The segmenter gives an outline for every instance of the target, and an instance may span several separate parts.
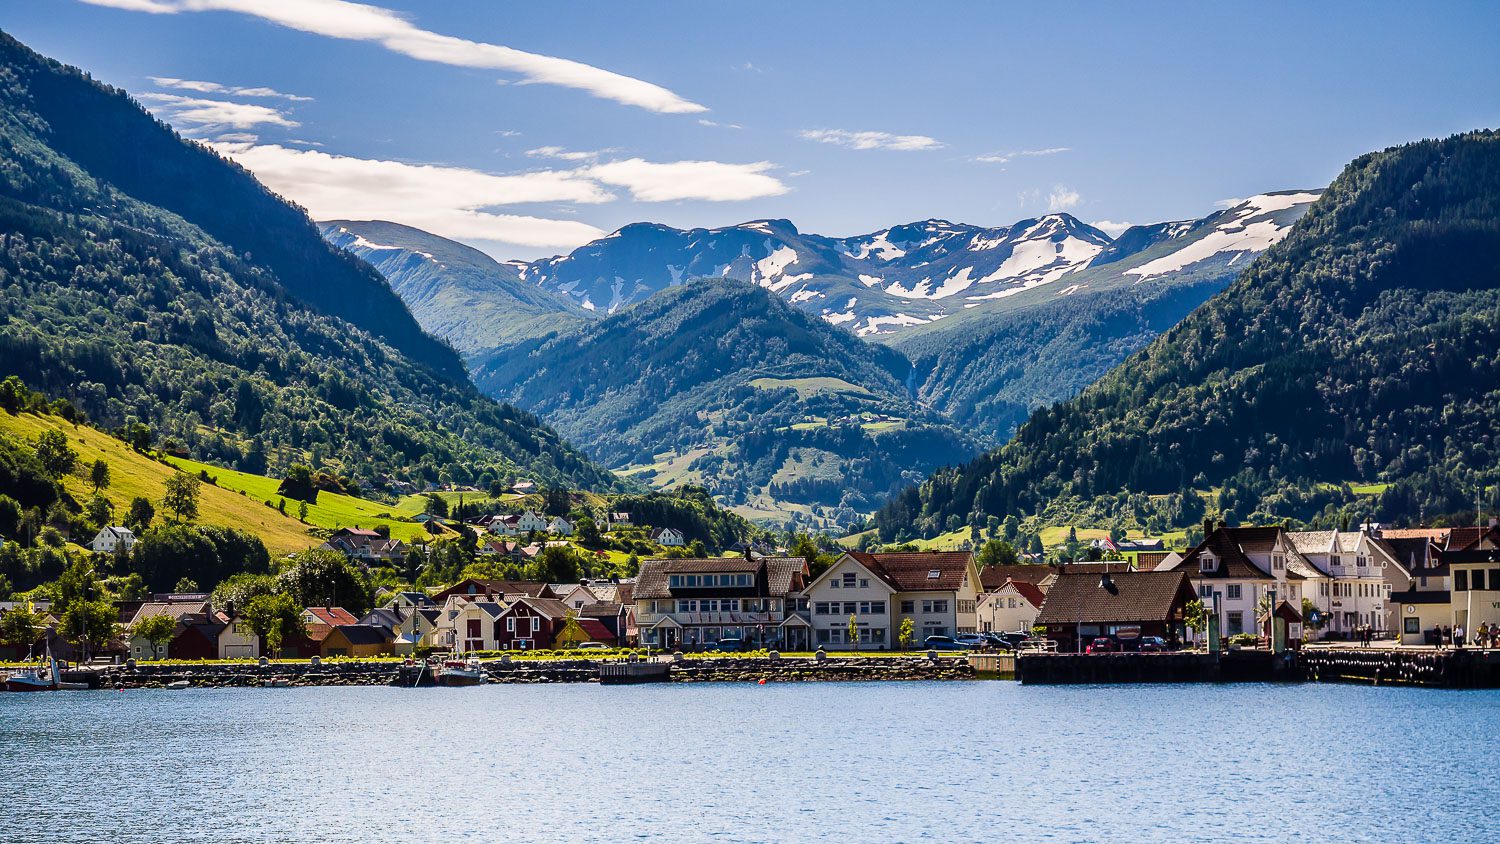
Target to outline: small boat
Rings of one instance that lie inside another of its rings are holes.
[[[165,688],[171,690],[179,690],[188,688],[192,685],[189,680],[182,680],[174,681],[166,684]]]
[[[263,686],[267,688],[286,688],[290,686],[290,680],[285,677],[273,677],[263,681]]]
[[[88,685],[84,683],[64,682],[60,679],[60,671],[55,658],[48,656],[49,670],[45,674],[40,666],[22,670],[15,672],[6,678],[4,684],[6,690],[13,692],[53,691],[64,690],[80,690],[87,689]]]
[[[468,660],[449,660],[444,662],[436,673],[437,681],[440,685],[449,686],[473,686],[482,684],[485,680],[485,673],[477,659]]]

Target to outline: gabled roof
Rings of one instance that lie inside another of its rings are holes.
[[[743,556],[729,556],[712,558],[651,559],[642,561],[638,578],[633,589],[627,589],[628,584],[619,584],[622,600],[638,599],[671,598],[670,576],[676,574],[721,573],[748,573],[758,575],[764,569],[767,595],[781,595],[800,589],[808,567],[805,559],[798,557],[761,557],[750,559]],[[736,587],[738,594],[744,594],[747,587]]]
[[[523,605],[528,607],[539,615],[552,619],[561,619],[567,616],[571,609],[559,599],[551,598],[521,597],[510,603],[504,613],[508,613]]]
[[[148,602],[142,604],[130,621],[132,625],[146,618],[157,615],[165,615],[172,618],[180,624],[195,623],[195,618],[206,622],[210,617],[210,605],[206,602]]]
[[[1040,607],[1044,601],[1046,595],[1038,585],[1022,580],[1014,580],[1008,579],[996,589],[986,592],[979,602],[981,604],[998,598],[1000,593],[1008,588],[1017,593],[1035,607]]]
[[[314,617],[317,623],[333,626],[349,625],[358,624],[358,619],[342,607],[306,607],[305,611]]]
[[[440,603],[453,595],[493,595],[509,597],[519,595],[526,595],[536,597],[555,597],[546,583],[537,582],[474,578],[466,578],[434,595],[434,601]],[[475,587],[471,593],[469,586]]]
[[[1492,544],[1500,544],[1500,528],[1492,527],[1467,526],[1452,528],[1449,534],[1447,543],[1444,547],[1444,551],[1464,551],[1476,549],[1487,539]]]
[[[1106,575],[1088,574],[1061,574],[1048,593],[1036,620],[1038,624],[1074,625],[1078,624],[1159,622],[1167,620],[1178,606],[1193,600],[1196,596],[1185,571],[1153,572],[1136,571],[1107,574],[1112,589],[1100,585]]]
[[[1238,528],[1218,527],[1170,569],[1158,569],[1164,571],[1190,572],[1195,577],[1272,580],[1273,576],[1250,559],[1246,552],[1252,550],[1261,553],[1269,553],[1274,544],[1276,534],[1282,528]],[[1212,571],[1200,571],[1200,559],[1206,551],[1218,562]]]
[[[1038,584],[1054,572],[1048,565],[1006,565],[984,567],[980,569],[980,577],[983,591],[993,591],[998,589],[1008,581],[1015,580]]]
[[[338,530],[332,535],[335,537],[347,536],[352,537],[360,537],[370,539],[384,538],[378,532],[372,529],[350,528],[345,527]]]
[[[576,620],[582,630],[594,641],[608,642],[616,640],[616,635],[598,619],[592,618],[580,618]]]
[[[134,539],[135,536],[132,530],[123,526],[106,526],[101,528],[101,532],[108,532],[119,539]]]
[[[582,607],[577,611],[579,618],[595,618],[614,617],[618,616],[623,608],[623,604],[610,602],[596,602]]]
[[[902,552],[870,553],[851,550],[845,553],[898,591],[952,591],[961,588],[973,555],[968,551],[949,552]],[[974,584],[977,590],[981,584]]]

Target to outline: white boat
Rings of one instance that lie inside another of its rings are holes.
[[[21,670],[13,673],[5,679],[4,686],[7,691],[18,692],[72,690],[85,690],[89,688],[88,683],[62,682],[60,671],[55,658],[48,656],[48,669],[45,673],[40,666]]]
[[[290,686],[290,680],[284,677],[273,677],[264,681],[263,685],[267,688],[286,688]]]
[[[485,672],[476,659],[464,660],[451,660],[445,661],[436,673],[437,682],[441,685],[450,686],[472,686],[482,684],[485,679]]]
[[[189,680],[179,680],[166,684],[165,688],[171,690],[179,690],[189,688],[191,684]]]

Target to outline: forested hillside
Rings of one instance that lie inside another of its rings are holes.
[[[296,462],[322,467],[368,488],[396,479],[474,481],[520,475],[587,488],[615,488],[615,478],[570,448],[533,416],[477,394],[452,349],[424,334],[386,284],[370,267],[327,246],[304,214],[262,189],[247,173],[205,149],[180,139],[127,98],[0,35],[0,375],[17,374],[29,387],[70,400],[100,425],[195,456],[253,472],[279,471]]]
[[[904,386],[910,365],[898,352],[868,343],[795,308],[762,287],[716,278],[673,287],[603,320],[499,351],[478,364],[475,381],[485,390],[544,416],[597,459],[661,485],[684,482],[702,485],[746,516],[824,526],[851,524],[891,492],[942,465],[966,458],[978,444],[908,398]]]
[[[882,535],[893,536],[913,526],[920,534],[994,515],[1040,513],[1045,520],[1084,516],[1125,525],[1152,519],[1188,525],[1206,508],[1234,518],[1324,520],[1354,517],[1399,520],[1471,510],[1480,483],[1495,489],[1500,405],[1500,136],[1478,132],[1371,153],[1354,161],[1282,242],[1268,250],[1231,286],[1075,399],[1035,413],[1011,443],[962,467],[944,470],[895,498],[877,516]],[[1379,497],[1355,498],[1348,484],[1357,480],[1374,484]]]

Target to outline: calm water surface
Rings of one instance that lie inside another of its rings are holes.
[[[1500,693],[1311,686],[1024,687],[1004,682],[599,687],[595,685],[495,686],[467,689],[322,688],[0,694],[0,841],[224,842],[587,841],[977,841],[1102,842],[1323,840],[1413,842],[1494,841],[1500,834]]]

